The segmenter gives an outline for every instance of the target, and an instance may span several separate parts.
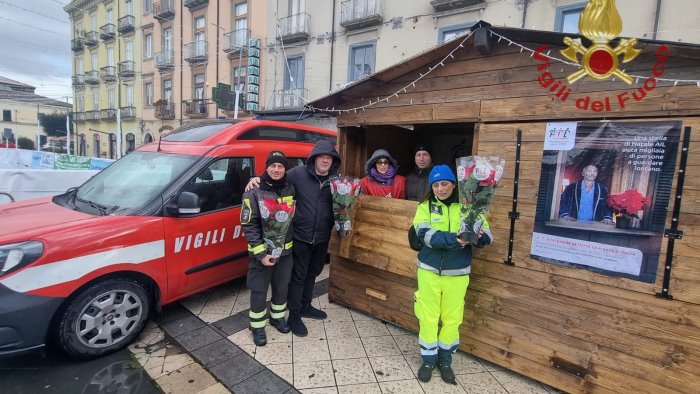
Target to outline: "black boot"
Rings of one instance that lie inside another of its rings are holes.
[[[430,381],[432,376],[432,372],[435,367],[434,365],[430,365],[425,363],[424,364],[423,363],[418,371],[417,376],[419,380],[426,383]]]
[[[304,337],[308,335],[308,331],[306,327],[301,318],[301,315],[299,311],[290,311],[288,322],[291,332],[295,335],[300,337]]]
[[[306,304],[302,306],[301,312],[301,316],[304,317],[318,320],[322,320],[327,318],[327,314],[324,312],[320,310],[315,308],[310,304]]]
[[[269,323],[274,327],[281,333],[285,334],[290,332],[290,327],[283,317],[278,319],[270,318]]]
[[[253,338],[253,342],[254,342],[256,346],[265,346],[267,342],[266,334],[265,329],[264,327],[260,328],[251,328]]]
[[[454,385],[457,385],[456,379],[452,369],[451,366],[447,365],[440,365],[439,368],[440,373],[442,380],[446,383]]]

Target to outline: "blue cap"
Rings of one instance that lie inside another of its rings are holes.
[[[435,165],[432,169],[429,175],[429,186],[439,181],[446,180],[451,182],[456,183],[456,178],[454,174],[450,168],[446,165]]]

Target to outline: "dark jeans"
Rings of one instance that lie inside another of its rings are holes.
[[[288,295],[288,309],[291,311],[299,311],[303,305],[310,304],[313,298],[313,290],[316,278],[322,271],[325,261],[328,248],[328,242],[318,244],[314,245],[302,242],[295,239],[292,254],[294,262]]]
[[[251,290],[250,301],[250,309],[254,312],[260,312],[266,310],[267,306],[267,291],[269,286],[272,285],[272,294],[271,303],[275,305],[282,305],[286,302],[288,289],[293,263],[291,254],[286,256],[281,256],[274,266],[264,266],[258,261],[254,259],[249,259],[249,268],[247,278],[247,287]]]

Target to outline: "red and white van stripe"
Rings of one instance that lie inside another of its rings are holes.
[[[15,274],[0,280],[0,284],[16,292],[27,292],[75,280],[80,278],[96,270],[113,265],[122,264],[139,264],[165,257],[165,240],[158,240],[145,243],[110,250],[32,267],[20,271]]]

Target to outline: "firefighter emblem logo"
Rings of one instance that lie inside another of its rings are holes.
[[[615,48],[609,45],[610,41],[619,35],[622,30],[622,20],[615,4],[615,0],[590,0],[581,15],[579,22],[579,31],[593,43],[590,47],[585,47],[580,39],[564,38],[564,42],[568,48],[561,50],[562,55],[574,63],[581,64],[582,68],[566,77],[570,85],[587,75],[595,80],[604,80],[612,77],[616,77],[630,85],[634,82],[632,77],[618,68],[620,61],[619,57],[622,56],[622,63],[629,62],[638,56],[641,51],[634,48],[637,43],[637,38],[621,39]],[[578,58],[579,53],[581,57],[581,63]]]

